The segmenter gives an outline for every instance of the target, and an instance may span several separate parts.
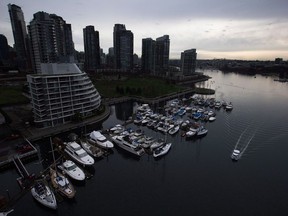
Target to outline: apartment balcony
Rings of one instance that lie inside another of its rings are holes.
[[[43,118],[48,115],[47,114],[46,112],[41,112],[33,111],[35,117],[36,115],[38,119],[39,118]]]
[[[72,81],[71,84],[72,88],[74,86],[82,86],[87,84],[91,84],[91,82],[89,81],[85,81],[81,80],[83,81]]]
[[[65,82],[70,83],[70,78],[68,77],[59,77],[59,81],[60,83]]]
[[[57,104],[58,106],[61,102],[61,100],[60,99],[54,100],[56,99],[48,101],[47,105],[48,104],[51,105]]]

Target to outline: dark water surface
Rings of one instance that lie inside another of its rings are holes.
[[[138,160],[119,149],[115,148],[113,153],[106,158],[97,161],[90,172],[94,175],[83,184],[74,185],[77,191],[75,200],[59,202],[57,211],[50,210],[40,205],[34,201],[29,192],[14,206],[14,212],[9,215],[147,215],[268,215],[288,215],[288,84],[273,81],[272,77],[256,76],[248,76],[231,73],[225,74],[219,71],[203,71],[212,78],[204,85],[216,90],[215,98],[220,100],[233,101],[234,108],[232,112],[221,110],[217,111],[216,122],[205,124],[209,131],[205,137],[188,141],[179,134],[167,137],[173,144],[169,153],[157,161],[150,155],[144,155]],[[94,129],[107,128],[123,121],[133,110],[132,104],[123,104],[112,108],[114,114],[101,125],[95,125]],[[15,169],[0,173],[0,194],[6,194],[7,188],[11,196],[20,191],[16,181],[18,175]],[[36,145],[40,149],[39,160],[26,164],[28,171],[37,173],[46,166],[45,162],[49,151],[49,142],[45,141]],[[242,149],[244,153],[238,162],[232,162],[230,156],[236,144]],[[144,127],[146,133],[157,137],[165,136]],[[94,128],[86,128],[87,132]]]

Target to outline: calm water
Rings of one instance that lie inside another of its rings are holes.
[[[91,172],[94,176],[81,185],[75,185],[77,192],[75,200],[58,203],[58,211],[53,211],[41,206],[34,201],[29,192],[15,205],[13,215],[137,215],[252,215],[288,215],[288,209],[288,155],[288,117],[287,113],[288,101],[288,83],[273,82],[273,78],[261,76],[248,76],[231,73],[225,74],[219,71],[203,71],[212,78],[204,85],[216,90],[215,98],[221,100],[232,101],[234,106],[233,111],[228,113],[222,110],[217,111],[216,122],[205,124],[209,131],[207,136],[200,139],[187,141],[178,134],[174,137],[168,136],[173,145],[169,153],[163,158],[156,160],[150,155],[145,155],[137,160],[121,150],[116,148],[113,154],[101,160],[96,162]],[[113,113],[110,118],[101,125],[95,125],[94,129],[107,128],[121,122],[133,112],[133,105],[128,103],[113,107]],[[15,170],[9,170],[1,173],[0,188],[0,194],[5,194],[8,188],[11,196],[18,192],[19,188],[15,179],[19,176]],[[49,145],[45,141],[37,146],[40,150],[39,159],[26,165],[30,172],[38,173],[45,164],[49,149]],[[236,144],[245,152],[238,162],[232,162],[230,156]],[[158,137],[163,136],[146,128],[146,133]],[[94,128],[87,128],[88,132]]]

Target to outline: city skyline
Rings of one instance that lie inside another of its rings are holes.
[[[108,54],[108,48],[113,47],[113,28],[116,23],[125,24],[127,28],[133,32],[134,36],[134,52],[141,57],[142,43],[142,38],[156,38],[162,35],[169,35],[170,39],[170,59],[180,59],[182,51],[193,48],[197,49],[198,59],[206,59],[221,58],[251,60],[273,60],[278,57],[288,60],[288,16],[286,11],[288,7],[288,2],[284,0],[269,1],[267,0],[258,0],[235,2],[224,0],[220,0],[214,1],[210,0],[196,1],[182,0],[179,2],[169,0],[164,3],[158,0],[141,2],[128,0],[113,2],[108,1],[96,3],[92,1],[79,2],[75,0],[69,1],[69,5],[63,2],[59,3],[54,0],[47,2],[32,0],[28,0],[24,2],[19,0],[11,1],[3,0],[0,4],[0,17],[1,33],[7,37],[9,45],[13,46],[14,42],[7,4],[15,4],[21,7],[23,11],[26,25],[32,20],[33,14],[42,11],[49,13],[55,13],[71,24],[74,44],[77,51],[84,51],[83,28],[89,25],[95,26],[95,30],[99,31],[100,45],[104,52]]]

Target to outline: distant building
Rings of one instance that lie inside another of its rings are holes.
[[[275,64],[281,64],[283,62],[283,58],[275,58]]]
[[[72,38],[71,24],[66,24],[65,20],[61,17],[54,14],[50,14],[43,12],[38,12],[33,15],[33,19],[28,26],[29,34],[31,43],[31,47],[33,60],[33,68],[36,73],[41,73],[41,63],[48,63],[67,62],[65,63],[75,62],[74,55],[74,44]]]
[[[113,34],[114,57],[115,63],[115,68],[118,69],[131,70],[133,67],[133,52],[134,46],[133,48],[134,38],[133,34],[130,30],[126,30],[126,29],[125,25],[121,24],[115,24]]]
[[[9,58],[9,47],[7,39],[4,35],[0,34],[0,65],[1,63],[4,64]]]
[[[155,53],[156,41],[151,38],[144,38],[146,39],[142,39],[142,49],[141,64],[141,68],[143,73],[155,74]]]
[[[111,46],[108,50],[108,54],[106,56],[106,62],[107,68],[111,68],[109,69],[115,68],[114,63],[115,63],[114,56],[114,48],[112,47]]]
[[[18,6],[14,4],[8,4],[8,9],[10,17],[15,46],[16,51],[17,55],[17,60],[19,69],[24,70],[30,70],[31,68],[31,61],[30,54],[29,49],[30,51],[29,45],[29,41],[27,32],[26,28],[26,24],[24,19],[24,15],[22,9]]]
[[[191,74],[195,73],[196,68],[196,64],[197,56],[196,49],[191,49],[189,50],[185,50],[185,51],[181,53],[181,71],[184,76],[193,75]]]
[[[138,55],[135,53],[133,55],[133,59],[134,67],[137,66],[135,67],[140,67],[138,66],[142,63],[141,62]]]
[[[168,71],[169,67],[169,58],[170,46],[170,42],[169,35],[165,35],[156,39],[155,62],[155,67],[157,74],[164,74]]]
[[[27,75],[27,80],[29,85],[35,124],[39,127],[44,128],[66,123],[72,121],[76,114],[84,117],[93,115],[93,112],[99,108],[101,101],[100,96],[86,73],[80,71],[76,64],[66,63],[58,64],[41,64],[41,72],[33,75]]]
[[[84,45],[85,59],[85,70],[88,71],[95,71],[95,70],[100,68],[100,55],[99,36],[99,32],[94,30],[94,26],[93,26],[89,25],[91,26],[86,26],[83,30]]]
[[[104,53],[102,48],[100,48],[100,67],[103,67],[101,66],[106,64],[106,54]]]

